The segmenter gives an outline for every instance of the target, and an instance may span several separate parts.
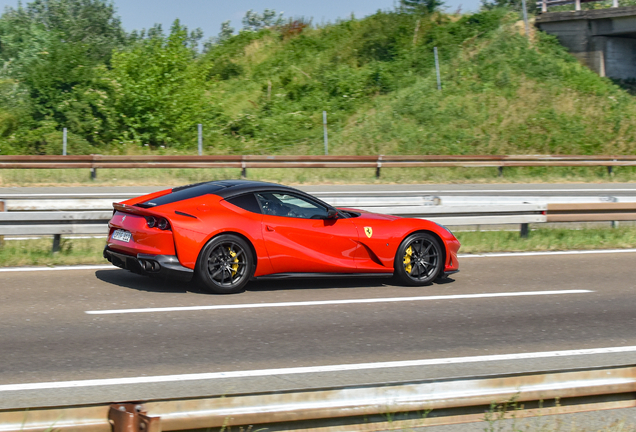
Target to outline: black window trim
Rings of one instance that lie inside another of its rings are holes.
[[[341,211],[330,205],[322,201],[317,199],[310,195],[294,190],[268,189],[270,190],[262,190],[253,192],[254,195],[261,209],[261,214],[266,215],[265,211],[264,213],[260,200],[255,196],[260,193],[274,193],[294,196],[303,199],[312,203],[318,207],[326,208],[327,214],[330,209],[334,210],[340,215],[344,218],[348,218],[343,215]],[[294,218],[299,219],[311,220],[312,219],[306,218]],[[289,217],[287,216],[275,216],[278,217]]]
[[[238,194],[224,199],[224,200],[233,205],[251,213],[264,215],[264,213],[261,205],[259,200],[258,199],[255,194],[257,194],[254,192],[245,192],[247,193]],[[256,202],[259,208],[259,213],[256,213],[252,211],[239,206],[233,203],[232,202],[231,200],[242,197],[248,195],[252,195],[252,196]]]

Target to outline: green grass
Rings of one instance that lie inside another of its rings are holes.
[[[636,227],[629,226],[614,228],[587,228],[578,230],[559,228],[538,228],[532,231],[527,239],[520,238],[519,231],[493,231],[459,232],[455,233],[462,246],[459,253],[517,252],[522,251],[548,251],[629,248],[636,247]]]
[[[499,176],[496,168],[382,168],[380,180],[375,177],[375,168],[332,169],[322,168],[305,169],[289,168],[263,169],[247,169],[247,179],[275,182],[286,184],[373,184],[396,183],[404,184],[447,183],[564,183],[579,182],[588,183],[611,182],[636,182],[636,167],[615,167],[613,175],[609,175],[605,167],[521,167],[517,168],[505,168],[503,177]],[[55,186],[88,185],[93,186],[138,186],[149,185],[170,186],[240,177],[241,169],[160,169],[150,168],[148,169],[98,169],[96,179],[91,181],[89,169],[10,169],[0,170],[0,187]]]
[[[546,251],[626,248],[636,247],[636,227],[627,226],[614,229],[606,228],[582,229],[578,230],[564,229],[539,228],[531,232],[528,239],[521,239],[517,231],[455,232],[462,245],[460,253],[480,253],[514,251]],[[0,267],[77,265],[82,264],[107,264],[102,255],[105,239],[63,239],[60,252],[51,253],[52,239],[43,238],[35,240],[4,240],[4,246],[0,248]]]
[[[5,240],[0,248],[0,267],[39,266],[55,266],[91,264],[103,264],[107,261],[102,257],[102,253],[106,239],[104,238],[74,239],[62,238],[60,251],[52,254],[52,238],[42,238],[30,240]]]

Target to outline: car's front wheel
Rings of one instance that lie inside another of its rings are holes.
[[[404,284],[414,286],[419,286],[431,284],[439,275],[443,271],[444,259],[441,247],[438,240],[430,234],[425,232],[418,232],[411,235],[404,239],[400,245],[395,256],[394,271],[394,275],[398,281]]]
[[[242,292],[252,276],[254,271],[254,259],[250,248],[246,241],[236,235],[226,234],[214,238],[207,243],[200,254],[195,272],[198,280],[202,283],[204,289],[213,293],[226,294]]]

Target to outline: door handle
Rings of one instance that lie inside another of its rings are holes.
[[[268,225],[266,225],[266,229],[268,232],[272,232],[276,230],[272,227]]]

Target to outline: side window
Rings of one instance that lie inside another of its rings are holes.
[[[310,219],[325,219],[327,216],[327,208],[317,204],[301,196],[291,194],[275,192],[264,192],[255,194],[258,200],[264,214],[287,217]]]
[[[227,201],[236,206],[248,211],[255,213],[261,213],[261,209],[255,197],[252,193],[247,193],[249,194],[242,195],[228,199]]]

